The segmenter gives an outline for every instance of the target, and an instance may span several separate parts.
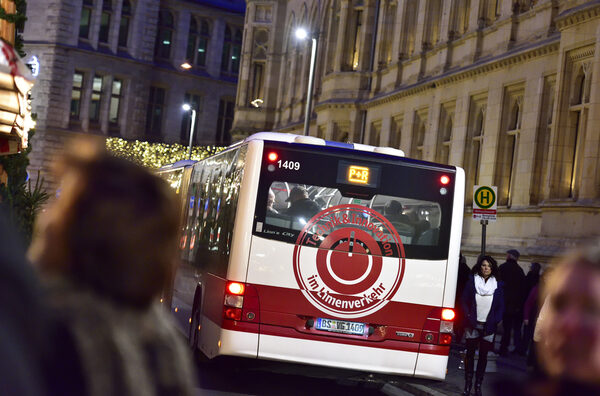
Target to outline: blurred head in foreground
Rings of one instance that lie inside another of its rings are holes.
[[[600,243],[598,241],[588,247],[574,252],[562,258],[548,276],[544,291],[548,299],[548,311],[541,330],[542,340],[540,344],[540,358],[549,375],[558,378],[596,385],[600,385]]]
[[[56,165],[57,176],[61,180],[60,195],[39,221],[37,237],[34,241],[30,253],[31,257],[45,274],[63,276],[82,286],[91,288],[94,292],[123,304],[141,307],[148,305],[162,290],[171,272],[177,247],[178,215],[177,202],[173,193],[165,182],[142,167],[125,160],[109,155],[100,143],[87,140],[77,140]]]

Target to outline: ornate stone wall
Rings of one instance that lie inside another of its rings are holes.
[[[304,26],[318,35],[319,46],[310,134],[334,140],[343,140],[401,148],[409,156],[464,167],[467,178],[463,249],[470,257],[478,254],[482,227],[471,219],[473,184],[498,185],[500,200],[498,221],[488,226],[488,251],[501,255],[509,248],[520,249],[524,261],[546,262],[563,249],[600,235],[600,16],[600,5],[594,1],[447,0],[372,0],[248,1],[244,53],[237,96],[234,128],[240,136],[262,129],[302,134],[310,53],[310,45],[293,38],[295,27]],[[258,44],[250,32],[267,31],[260,59],[256,58]],[[255,63],[262,63],[267,77],[257,80]],[[256,81],[262,81],[263,87],[256,89]],[[259,107],[251,102],[261,98]],[[439,9],[438,18],[430,11]]]

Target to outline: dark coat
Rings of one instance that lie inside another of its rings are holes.
[[[487,317],[484,328],[484,335],[494,334],[496,331],[498,323],[502,320],[505,308],[504,299],[504,285],[502,281],[497,281],[498,286],[493,295],[493,299],[490,311]],[[465,287],[461,300],[462,306],[465,316],[467,326],[471,328],[475,328],[477,324],[477,310],[475,297],[476,293],[473,274],[471,275]]]
[[[499,266],[499,278],[505,283],[505,300],[506,314],[514,314],[521,313],[526,297],[526,292],[525,273],[515,260],[509,259],[506,262]]]
[[[308,198],[302,198],[291,203],[290,207],[289,207],[285,213],[286,214],[292,217],[303,217],[307,221],[311,218],[316,214],[321,211],[321,208],[313,201]]]

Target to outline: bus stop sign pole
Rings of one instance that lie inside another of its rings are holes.
[[[482,227],[481,249],[481,254],[483,257],[486,253],[486,228],[488,224],[488,220],[480,220],[480,223]]]

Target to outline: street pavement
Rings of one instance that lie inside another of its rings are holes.
[[[395,380],[388,382],[391,386],[413,395],[437,396],[446,395],[461,395],[464,388],[464,371],[461,366],[461,361],[460,352],[465,346],[453,345],[449,359],[448,370],[445,381],[438,381],[422,379],[417,379]],[[493,391],[494,385],[503,380],[509,378],[513,381],[518,381],[527,377],[526,361],[526,357],[510,353],[505,357],[501,357],[491,352],[488,357],[488,365],[481,392],[485,395],[494,395]],[[386,393],[386,389],[382,389],[387,395],[404,395],[401,393],[393,393],[394,389],[388,386]]]
[[[222,396],[261,395],[351,395],[372,396],[381,395],[397,396],[416,395],[434,396],[449,395],[461,395],[464,383],[464,372],[460,367],[460,352],[463,346],[453,345],[448,365],[448,371],[445,381],[439,381],[399,376],[366,373],[332,368],[282,363],[273,361],[242,360],[222,365],[218,369],[213,366],[199,368],[199,388],[196,395]],[[489,358],[488,371],[484,379],[483,395],[494,395],[493,386],[504,378],[509,378],[514,382],[527,376],[526,370],[525,357],[509,354],[506,358],[493,355]]]

